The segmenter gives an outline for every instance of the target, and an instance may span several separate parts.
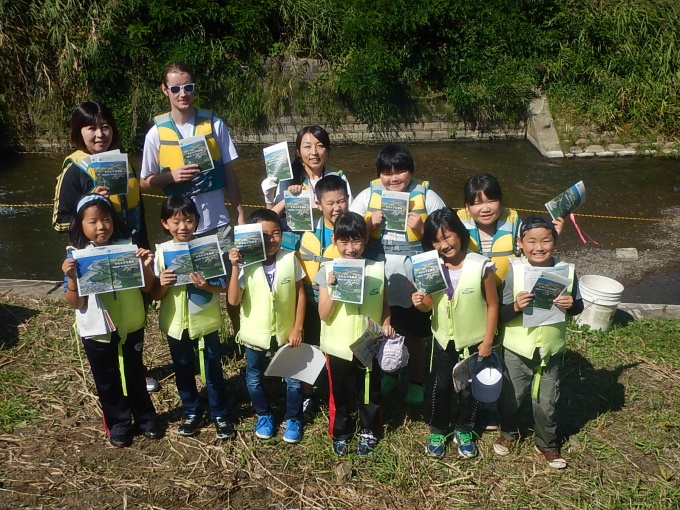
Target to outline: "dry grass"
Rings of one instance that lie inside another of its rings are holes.
[[[254,422],[241,372],[245,363],[236,355],[225,351],[224,368],[238,434],[235,440],[221,443],[207,427],[196,438],[180,438],[175,432],[181,412],[167,350],[151,318],[147,334],[146,358],[163,387],[152,399],[169,431],[159,442],[137,437],[131,449],[116,449],[107,445],[87,361],[69,334],[72,314],[62,303],[3,297],[0,303],[0,333],[6,345],[0,352],[0,508],[143,508],[147,509],[206,508],[396,508],[443,509],[460,507],[527,508],[680,508],[680,433],[680,324],[676,322],[633,323],[606,334],[572,331],[565,363],[562,405],[564,431],[571,436],[563,451],[571,466],[560,473],[550,469],[534,451],[530,439],[522,442],[512,456],[496,458],[491,450],[496,433],[485,433],[479,443],[481,455],[473,460],[460,460],[452,449],[441,462],[423,455],[427,435],[426,410],[405,408],[397,395],[385,401],[386,435],[372,458],[349,457],[340,461],[332,455],[326,431],[328,422],[324,412],[306,429],[302,444],[290,446],[277,439],[259,442],[251,432]],[[268,381],[280,410],[284,391],[277,381]]]

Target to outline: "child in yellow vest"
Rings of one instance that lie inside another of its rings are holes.
[[[382,422],[379,367],[375,356],[370,367],[364,366],[353,354],[349,346],[364,333],[366,315],[381,326],[386,337],[394,336],[394,330],[391,325],[390,311],[384,290],[384,268],[382,262],[366,261],[363,300],[361,305],[336,301],[331,298],[328,287],[336,282],[332,269],[332,262],[324,263],[313,280],[319,285],[319,315],[321,319],[321,349],[326,355],[329,384],[329,433],[333,441],[333,452],[340,457],[346,453],[351,435],[347,381],[351,378],[355,379],[360,425],[359,443],[356,451],[357,455],[368,455],[373,452],[382,434]],[[366,225],[362,217],[356,213],[343,213],[336,221],[333,242],[342,258],[353,259],[362,259],[367,233]]]
[[[229,252],[229,259],[233,267],[228,287],[228,302],[234,306],[241,305],[240,313],[241,325],[237,340],[245,345],[246,367],[246,385],[258,418],[255,428],[255,435],[261,439],[269,439],[275,435],[274,418],[268,399],[263,387],[263,380],[268,351],[273,351],[285,344],[295,347],[301,344],[306,302],[303,281],[305,274],[293,251],[281,250],[282,234],[279,216],[274,210],[258,209],[251,214],[248,222],[261,224],[265,243],[265,261],[238,268],[241,255],[236,247]],[[302,394],[301,381],[286,377],[287,397],[285,418],[287,426],[282,440],[289,443],[297,443],[301,440],[302,428]]]
[[[550,467],[557,469],[565,468],[568,464],[561,456],[557,435],[556,406],[560,392],[560,354],[566,347],[566,325],[564,321],[536,327],[523,328],[523,312],[532,302],[534,296],[524,289],[524,274],[529,267],[548,268],[566,266],[572,281],[565,294],[554,299],[553,304],[571,315],[580,314],[583,308],[573,264],[558,262],[553,256],[558,233],[552,221],[547,216],[531,215],[522,224],[517,242],[524,256],[513,260],[510,268],[504,279],[500,318],[504,326],[503,338],[504,360],[507,371],[500,399],[501,435],[494,445],[495,453],[502,456],[509,454],[514,443],[519,437],[519,411],[525,399],[531,395],[533,411],[536,448],[544,457]]]
[[[457,362],[475,352],[482,358],[491,355],[498,314],[498,297],[493,276],[494,264],[487,257],[467,251],[470,238],[468,232],[454,211],[449,208],[443,208],[431,214],[424,224],[423,245],[426,250],[436,249],[444,264],[444,273],[448,286],[444,292],[428,295],[418,291],[412,294],[412,303],[423,312],[432,311],[432,365],[436,377],[431,394],[432,412],[427,450],[428,455],[441,458],[445,455],[450,423],[451,398],[454,393],[452,371]],[[474,426],[478,405],[468,385],[458,395],[458,410],[453,432],[459,455],[470,458],[477,455]]]

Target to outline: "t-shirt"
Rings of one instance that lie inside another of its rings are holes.
[[[460,279],[462,272],[462,267],[458,269],[449,269],[444,266],[443,269],[444,275],[447,282],[447,287],[445,292],[449,301],[453,299],[454,294]],[[490,260],[484,262],[482,269],[482,275],[486,276],[487,271],[496,272],[496,265]]]
[[[220,189],[192,196],[200,215],[200,220],[195,235],[230,223],[230,219],[224,200],[224,191]],[[146,135],[140,177],[145,179],[160,172],[159,156],[160,144],[160,138],[157,126],[154,124]],[[213,120],[213,132],[218,146],[220,150],[223,163],[228,163],[238,158],[238,154],[229,133],[228,129],[221,119],[215,116]],[[195,116],[192,120],[177,128],[183,139],[194,135],[195,123]]]
[[[288,189],[288,187],[294,184],[294,180],[291,179],[287,180],[283,180],[278,182],[274,203],[278,203],[279,201],[284,200],[284,191]],[[348,199],[348,203],[351,205],[353,198],[349,182],[344,174],[340,176],[347,184]],[[321,178],[317,179],[311,180],[308,183],[313,193],[315,188],[316,184]],[[324,169],[324,172],[322,177],[328,175],[338,175],[333,171],[328,171]]]
[[[390,254],[385,254],[385,273],[387,285],[387,291],[388,301],[390,306],[399,306],[405,308],[409,308],[413,306],[411,299],[411,295],[416,291],[413,281],[413,272],[410,257],[402,255]],[[367,212],[371,194],[371,188],[369,187],[361,192],[354,200],[350,206],[350,210],[359,214],[363,217]],[[427,215],[446,206],[444,202],[433,190],[428,190],[425,195],[426,209]]]
[[[270,265],[266,265],[263,261],[262,265],[271,291],[273,293],[273,285],[275,280],[276,270],[276,261]],[[295,269],[295,282],[299,281],[305,278],[306,274],[296,256],[294,259]],[[238,276],[239,286],[241,289],[245,289],[244,267],[240,267]]]

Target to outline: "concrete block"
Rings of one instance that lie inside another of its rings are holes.
[[[616,252],[616,258],[620,260],[636,261],[639,260],[639,256],[638,252],[636,248],[617,248],[615,254]]]
[[[616,153],[612,151],[603,151],[599,152],[595,152],[596,156],[601,157],[611,157],[615,155]]]
[[[574,154],[576,157],[584,158],[593,157],[596,155],[594,153],[590,152],[583,152]]]
[[[586,152],[591,152],[595,154],[599,152],[603,152],[604,148],[600,145],[589,145],[583,150]]]
[[[450,135],[454,132],[446,130],[445,130],[434,130],[436,131],[432,131],[432,137],[433,141],[437,141],[448,140],[454,137]]]
[[[421,130],[440,130],[441,128],[440,122],[426,122],[424,123],[423,123],[419,126]]]
[[[621,151],[626,149],[624,145],[620,144],[609,144],[607,148],[608,148],[609,151],[613,151],[616,152]]]
[[[618,152],[618,156],[633,156],[637,155],[637,151],[635,150],[626,149]]]

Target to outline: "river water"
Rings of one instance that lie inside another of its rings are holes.
[[[407,145],[415,160],[415,177],[430,180],[432,188],[453,208],[463,207],[462,189],[465,179],[472,174],[487,172],[497,177],[502,185],[505,205],[519,210],[523,217],[531,210],[543,210],[543,204],[579,180],[584,180],[587,192],[587,202],[576,212],[579,225],[605,248],[634,247],[640,250],[650,249],[647,232],[654,222],[592,217],[584,215],[618,216],[632,218],[661,218],[667,209],[680,205],[680,178],[678,161],[658,158],[545,159],[525,141],[493,141],[489,142],[462,142]],[[0,165],[0,268],[0,278],[59,280],[61,263],[67,238],[51,229],[52,207],[31,204],[52,204],[55,180],[60,171],[63,154],[30,154],[5,158]],[[374,159],[381,146],[342,145],[333,147],[328,163],[345,170],[355,196],[375,177]],[[263,202],[259,184],[265,175],[261,147],[244,146],[239,148],[240,157],[235,163],[245,204],[258,206]],[[145,197],[146,213],[151,244],[168,240],[161,231],[158,218],[161,198]],[[568,227],[559,241],[563,248],[580,243],[573,227]],[[139,168],[140,155],[131,155],[132,164]],[[246,214],[253,210],[248,206]]]

